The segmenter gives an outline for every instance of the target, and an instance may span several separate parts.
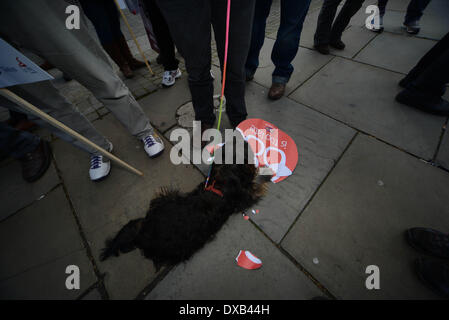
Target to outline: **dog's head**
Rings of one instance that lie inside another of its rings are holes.
[[[214,161],[210,179],[222,187],[229,188],[240,186],[243,188],[249,188],[254,182],[258,175],[258,168],[255,167],[254,162],[254,155],[248,143],[240,136],[235,136],[231,141],[227,141],[222,147],[215,150],[214,155]]]

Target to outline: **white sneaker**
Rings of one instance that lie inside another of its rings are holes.
[[[181,72],[179,68],[178,69],[170,71],[165,71],[163,75],[162,81],[162,85],[166,87],[169,87],[175,84],[175,80],[180,77],[182,73]]]
[[[142,140],[144,144],[144,148],[150,158],[152,158],[156,157],[162,153],[164,149],[164,144],[161,138],[155,133],[153,135],[149,135],[143,138]]]
[[[103,179],[109,174],[111,165],[110,164],[110,160],[109,160],[105,158],[101,154],[99,155],[92,155],[91,158],[91,165],[89,171],[89,175],[91,180],[94,181],[98,181]],[[111,142],[110,145],[109,152],[112,152],[113,146]]]

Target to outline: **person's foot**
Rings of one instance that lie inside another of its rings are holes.
[[[327,44],[317,44],[315,45],[314,46],[314,47],[318,52],[322,54],[327,55],[330,53],[329,45]]]
[[[431,289],[436,293],[440,294],[442,297],[449,298],[449,262],[435,260],[424,258],[418,258],[415,262],[415,268],[419,278]]]
[[[33,182],[37,180],[42,177],[49,167],[51,162],[51,151],[49,143],[45,140],[41,140],[37,148],[33,151],[23,156],[20,160],[22,167],[22,175],[25,181],[29,182]]]
[[[146,152],[150,158],[154,158],[160,155],[164,150],[164,144],[161,138],[155,133],[151,134],[153,135],[149,135],[143,138],[142,139],[142,140],[144,144],[144,148]]]
[[[431,96],[427,94],[420,92],[416,90],[404,89],[395,98],[398,103],[404,104],[408,106],[417,108],[425,112],[431,113],[437,115],[445,116],[449,116],[449,102],[445,100],[438,96]]]
[[[179,68],[178,69],[169,71],[165,71],[163,75],[162,81],[162,85],[165,87],[170,87],[174,85],[177,78],[181,77],[181,73],[182,74]]]
[[[128,60],[128,64],[131,70],[133,70],[133,71],[141,68],[145,66],[146,66],[145,62],[140,61],[134,58],[132,58]]]
[[[101,155],[92,155],[91,158],[91,163],[89,171],[89,175],[91,180],[94,181],[98,181],[102,180],[106,177],[107,177],[110,172],[111,164],[110,165],[110,160],[105,158],[104,156],[100,154]],[[113,147],[112,142],[111,144],[110,142],[110,147],[108,151],[112,153]]]
[[[408,23],[404,23],[405,30],[406,28],[407,33],[412,34],[418,34],[420,30],[420,28],[419,21],[413,21]]]
[[[134,73],[133,72],[128,64],[129,63],[123,63],[123,64],[119,66],[124,76],[129,79],[134,77]]]
[[[331,46],[336,49],[339,50],[343,50],[345,48],[345,44],[340,40],[342,39],[337,39],[339,40],[334,40],[330,42],[330,46]]]
[[[444,258],[449,259],[449,235],[433,229],[427,228],[412,228],[405,231],[407,232],[405,234],[408,242],[413,248],[417,250],[440,258]]]
[[[282,83],[273,83],[268,93],[268,98],[272,100],[277,100],[281,98],[284,95],[285,91],[286,84]]]

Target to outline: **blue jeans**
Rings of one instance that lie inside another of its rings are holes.
[[[273,83],[287,83],[294,69],[291,63],[297,53],[299,47],[300,37],[305,17],[308,11],[311,0],[281,0],[281,17],[280,26],[277,33],[276,41],[273,48],[271,56],[272,61],[275,66],[275,69],[272,75],[272,79]],[[272,3],[272,0],[256,0],[256,4],[253,25],[251,43],[245,67],[247,76],[252,76],[255,72],[259,65],[259,54],[264,42],[265,36],[266,20],[269,14]]]
[[[424,10],[427,6],[431,0],[411,0],[407,8],[404,24],[408,24],[412,22],[419,21],[422,15]],[[385,11],[388,0],[379,0],[378,3],[379,11],[379,13],[382,17],[385,13]]]
[[[40,138],[35,135],[25,131],[21,131],[9,126],[1,121],[0,124],[0,153],[11,156],[18,159],[35,150],[38,146],[40,142]]]

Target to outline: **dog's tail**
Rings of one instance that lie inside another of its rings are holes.
[[[113,239],[106,240],[106,247],[102,251],[100,256],[100,260],[103,261],[112,255],[117,256],[121,253],[126,253],[131,251],[136,248],[135,244],[135,240],[138,235],[143,224],[144,219],[140,218],[131,221],[122,228]]]

